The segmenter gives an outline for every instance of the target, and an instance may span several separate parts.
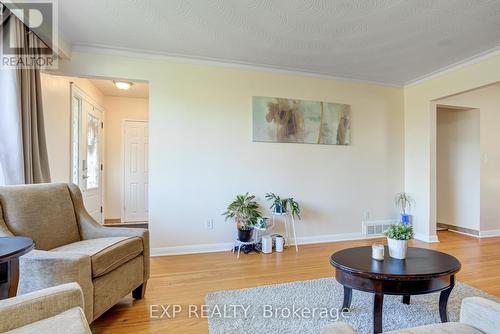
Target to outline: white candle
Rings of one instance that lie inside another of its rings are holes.
[[[384,246],[381,244],[372,244],[372,258],[376,260],[384,260]]]

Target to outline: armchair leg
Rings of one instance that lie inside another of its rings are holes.
[[[147,283],[147,281],[146,281],[138,287],[132,291],[132,295],[134,299],[140,300],[144,297],[146,289]]]

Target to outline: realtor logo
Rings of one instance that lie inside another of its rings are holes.
[[[57,69],[57,57],[53,50],[57,50],[56,44],[58,40],[57,29],[57,19],[56,2],[49,0],[43,0],[39,1],[35,0],[28,1],[22,0],[3,0],[0,4],[0,42],[1,68],[22,68]]]

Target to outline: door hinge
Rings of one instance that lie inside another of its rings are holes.
[[[103,129],[103,122],[101,122],[101,129]]]
[[[100,170],[103,171],[103,164],[100,165]]]
[[[100,210],[100,212],[103,213],[103,207],[101,205]]]

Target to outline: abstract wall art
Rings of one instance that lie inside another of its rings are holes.
[[[283,98],[254,96],[252,101],[253,115],[253,141],[260,142],[301,143],[316,144],[339,145],[350,145],[351,139],[350,122],[351,118],[350,111],[350,106],[346,104]]]

